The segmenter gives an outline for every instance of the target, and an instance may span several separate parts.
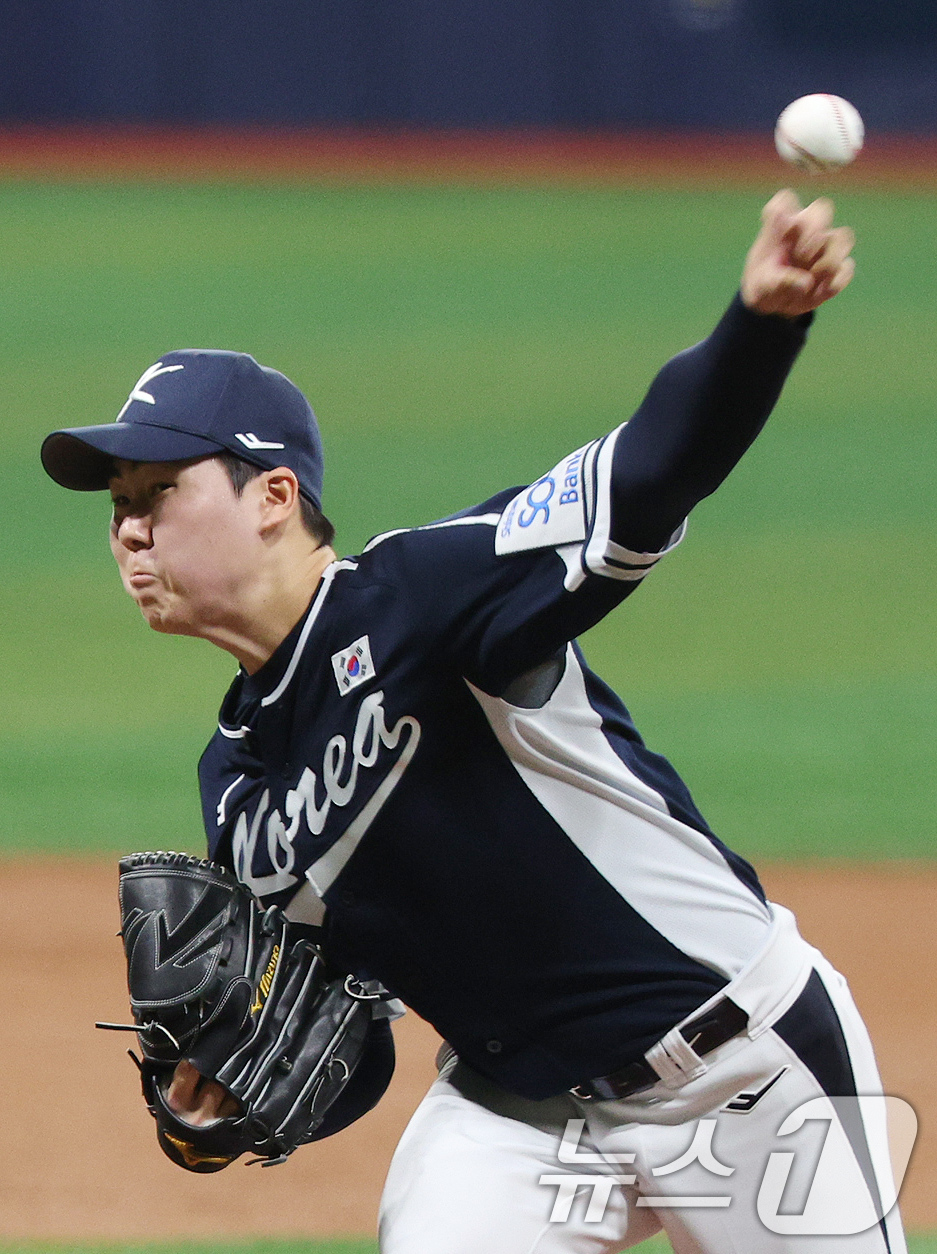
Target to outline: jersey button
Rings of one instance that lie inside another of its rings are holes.
[[[356,899],[353,891],[347,889],[342,891],[341,896],[341,902],[346,905],[353,905]]]
[[[499,1054],[502,1049],[502,1042],[497,1039],[490,1039],[486,1045],[487,1051],[491,1054]]]

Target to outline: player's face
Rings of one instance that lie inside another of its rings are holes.
[[[153,629],[176,634],[203,635],[235,620],[243,593],[249,585],[259,542],[251,485],[238,497],[222,464],[216,457],[192,461],[164,463],[117,462],[117,473],[109,483],[114,508],[109,540],[125,587]]]

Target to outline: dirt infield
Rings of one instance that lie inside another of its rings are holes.
[[[544,131],[414,131],[213,129],[172,129],[148,127],[50,128],[26,126],[0,129],[0,177],[79,180],[188,181],[226,180],[345,183],[366,182],[460,183],[510,185],[567,183],[615,186],[753,186],[760,190],[790,180],[809,185],[811,179],[786,167],[774,152],[771,135],[611,133]],[[933,191],[937,186],[937,139],[870,135],[858,164],[836,174],[835,187],[892,188]],[[832,179],[812,180],[819,189],[827,191]]]
[[[0,1090],[5,1134],[0,1143],[0,1239],[148,1238],[352,1234],[372,1234],[382,1177],[397,1137],[432,1076],[436,1035],[410,1014],[397,1027],[399,1066],[390,1090],[376,1111],[333,1140],[303,1149],[289,1163],[271,1170],[236,1165],[215,1176],[194,1176],[173,1167],[158,1150],[122,1036],[92,1030],[95,1018],[126,1021],[127,1011],[115,896],[116,874],[113,862],[0,861],[0,888],[4,905],[0,929],[0,967],[8,973],[7,1010],[0,1028]],[[927,967],[937,949],[937,868],[898,865],[850,868],[769,867],[763,874],[771,896],[797,910],[804,933],[848,975],[876,1042],[887,1091],[910,1100],[923,1125],[903,1195],[907,1226],[937,1229],[937,1192],[930,1186],[937,1164],[937,1085],[929,1047],[937,1035],[937,985]]]

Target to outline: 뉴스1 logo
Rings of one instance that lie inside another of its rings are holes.
[[[867,1096],[810,1098],[785,1115],[775,1130],[775,1138],[792,1138],[768,1154],[755,1197],[751,1198],[752,1183],[741,1184],[736,1198],[729,1178],[736,1174],[737,1163],[724,1162],[713,1141],[721,1126],[718,1118],[704,1118],[687,1125],[688,1146],[673,1161],[641,1165],[644,1177],[635,1206],[659,1209],[725,1208],[752,1199],[759,1221],[767,1230],[778,1235],[853,1236],[876,1227],[896,1203],[918,1130],[917,1116],[909,1103],[899,1097],[877,1094]],[[613,1188],[638,1184],[638,1173],[616,1170],[620,1164],[635,1164],[637,1151],[591,1152],[580,1148],[586,1121],[569,1119],[556,1155],[562,1172],[541,1174],[539,1184],[558,1188],[549,1223],[567,1223],[574,1207],[588,1201],[581,1219],[588,1225],[602,1222]],[[878,1173],[868,1165],[867,1128],[886,1129],[891,1172]],[[652,1180],[676,1175],[676,1179],[652,1192],[648,1187]],[[594,1168],[577,1175],[568,1170],[572,1164]],[[704,1184],[702,1173],[718,1178],[719,1184]],[[696,1168],[690,1178],[680,1174],[690,1166]],[[693,1179],[690,1190],[680,1181]],[[768,1083],[771,1088],[786,1068]],[[731,1102],[724,1110],[740,1109]]]
[[[371,655],[368,636],[364,635],[347,647],[333,655],[331,659],[339,692],[344,695],[375,675],[375,671]]]

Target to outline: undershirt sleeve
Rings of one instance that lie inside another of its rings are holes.
[[[462,674],[486,692],[497,695],[514,679],[550,658],[620,603],[682,538],[686,517],[695,505],[719,486],[764,426],[804,340],[811,317],[793,320],[754,314],[736,297],[709,338],[673,358],[661,369],[636,413],[612,432],[572,452],[546,474],[518,492],[493,499],[501,513],[481,508],[432,526],[419,543],[429,545],[432,531],[447,548],[447,568],[459,572],[459,579],[435,583],[425,619],[444,651],[454,656]],[[470,543],[482,523],[494,526],[494,564],[486,544]]]
[[[618,432],[612,460],[610,538],[621,547],[640,553],[655,553],[663,549],[695,505],[716,490],[760,432],[776,402],[789,371],[804,342],[812,314],[797,320],[751,313],[737,296],[710,337],[673,358],[662,368],[636,413]]]

